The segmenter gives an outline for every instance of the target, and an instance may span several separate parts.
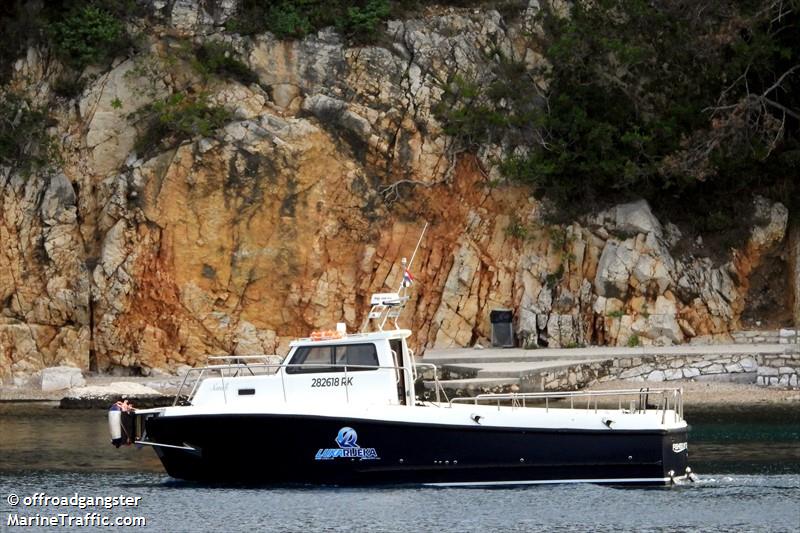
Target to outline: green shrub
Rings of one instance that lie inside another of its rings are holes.
[[[566,229],[560,226],[551,226],[548,231],[551,245],[556,250],[563,250],[566,246],[568,244],[569,240]]]
[[[509,236],[517,239],[524,240],[528,238],[529,234],[529,228],[520,220],[518,216],[512,215],[508,225],[505,229],[505,234]]]
[[[489,143],[501,142],[517,155],[502,162],[501,169],[507,178],[530,185],[537,197],[547,197],[557,209],[551,220],[566,221],[604,204],[636,196],[649,199],[655,208],[704,218],[710,229],[730,226],[720,212],[733,212],[739,198],[750,198],[755,191],[797,206],[797,180],[792,179],[800,166],[800,68],[796,68],[800,50],[797,29],[800,25],[800,0],[789,0],[784,4],[726,0],[714,3],[701,13],[686,8],[682,0],[575,0],[566,14],[552,6],[557,2],[542,0],[538,18],[543,31],[531,33],[529,47],[543,51],[548,61],[545,67],[532,67],[500,57],[489,80],[453,79],[446,84],[442,103],[435,110],[446,131],[470,151]],[[703,205],[715,201],[712,215]],[[736,225],[746,221],[746,217],[733,217]]]
[[[545,283],[548,289],[554,289],[559,283],[563,279],[565,272],[565,268],[563,263],[559,265],[559,266],[556,272],[547,274],[545,279]]]
[[[244,63],[237,58],[237,52],[230,44],[213,41],[202,44],[195,52],[196,60],[194,63],[195,67],[203,76],[207,77],[214,75],[234,79],[244,84],[256,83],[258,79],[257,75]]]
[[[279,38],[301,38],[312,32],[315,29],[310,17],[314,15],[307,14],[304,10],[304,6],[315,7],[312,2],[301,2],[297,4],[290,1],[285,1],[277,5],[271,7],[267,13],[267,28]]]
[[[4,85],[11,72],[11,68],[15,60],[24,54],[27,46],[38,39],[41,29],[41,23],[37,15],[38,11],[33,3],[25,0],[4,0],[0,5],[0,34],[3,38],[3,46],[0,46],[0,85]]]
[[[605,316],[612,318],[620,318],[624,316],[624,312],[621,310],[615,310],[610,312]]]
[[[299,0],[295,1],[287,0],[268,1],[256,0],[241,0],[236,15],[226,26],[228,30],[244,34],[252,34],[269,31],[282,39],[301,38],[322,27],[334,25],[339,8],[340,1],[333,1],[326,7],[327,3],[320,0]]]
[[[2,85],[14,60],[23,55],[28,46],[45,45],[67,65],[79,69],[93,63],[103,63],[125,52],[132,40],[126,29],[126,23],[136,18],[147,16],[152,10],[151,3],[134,0],[51,0],[34,2],[26,0],[5,0],[0,3],[0,33],[3,37],[3,45],[0,49],[0,85]]]
[[[269,31],[281,39],[295,39],[302,38],[325,27],[335,27],[351,41],[359,43],[371,42],[375,40],[383,23],[391,15],[391,5],[389,0],[280,0],[274,1],[244,0],[240,3],[237,14],[227,25],[227,30],[245,34],[251,34]]]
[[[638,335],[639,334],[633,333],[628,339],[626,345],[628,347],[636,347],[641,346],[641,341]]]
[[[353,41],[367,43],[375,40],[381,25],[389,16],[391,12],[388,0],[368,0],[363,7],[355,6],[347,8],[347,14],[340,23],[341,31]]]
[[[45,110],[37,108],[22,96],[12,93],[0,93],[0,165],[8,166],[25,174],[47,167],[58,162],[60,156],[55,142],[47,131],[50,120]]]
[[[86,80],[82,78],[66,74],[55,79],[52,84],[51,88],[56,95],[69,99],[74,98],[81,94],[86,85]]]
[[[134,113],[134,117],[144,119],[145,127],[137,139],[135,148],[139,154],[149,153],[155,149],[173,147],[188,139],[198,136],[209,136],[228,121],[231,115],[229,111],[221,107],[210,105],[205,94],[191,96],[181,93],[175,93],[163,100],[153,103]]]
[[[123,22],[108,12],[92,5],[85,5],[68,13],[62,21],[54,22],[50,27],[54,51],[64,62],[76,69],[81,70],[89,65],[108,62],[118,55],[131,44]]]

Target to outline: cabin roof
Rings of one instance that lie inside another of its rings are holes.
[[[351,344],[355,342],[372,342],[382,340],[401,339],[409,337],[412,333],[409,329],[393,329],[391,330],[347,334],[340,338],[326,338],[319,340],[315,340],[309,337],[305,338],[299,338],[292,341],[289,347],[314,345],[345,344]]]

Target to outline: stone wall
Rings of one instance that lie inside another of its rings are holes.
[[[783,328],[779,330],[744,330],[730,333],[735,344],[785,344],[800,343],[800,329]]]
[[[733,355],[692,355],[672,356],[654,355],[616,359],[579,364],[530,378],[535,381],[522,386],[522,390],[576,390],[595,383],[623,379],[633,381],[673,381],[685,379],[735,381],[770,386],[800,388],[800,351],[788,349],[783,354]]]

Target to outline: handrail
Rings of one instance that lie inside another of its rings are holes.
[[[574,409],[574,398],[587,398],[586,410],[592,409],[592,400],[594,400],[594,411],[598,410],[597,398],[604,397],[618,397],[618,408],[622,410],[622,402],[621,397],[626,396],[638,397],[639,403],[636,412],[647,412],[647,400],[650,395],[659,396],[659,405],[655,408],[656,412],[662,412],[662,423],[671,405],[675,413],[676,421],[683,419],[683,388],[641,388],[639,389],[624,389],[597,391],[532,392],[528,393],[504,393],[482,394],[472,397],[460,397],[450,399],[448,403],[451,408],[454,403],[472,403],[477,406],[481,402],[496,402],[499,409],[501,401],[510,401],[512,409],[519,407],[521,399],[522,407],[526,407],[527,400],[538,399],[545,399],[545,409],[549,411],[549,399],[570,399],[570,409]]]
[[[438,368],[435,364],[431,363],[416,363],[413,365],[415,370],[418,367],[431,368],[433,371],[434,385],[436,398],[436,402],[439,403],[441,402],[441,398],[440,393],[445,395],[446,400],[448,400],[446,393],[438,378]],[[415,371],[414,379],[415,383],[418,376],[417,376]]]
[[[441,405],[441,396],[443,392],[448,407],[452,408],[454,403],[472,403],[476,405],[482,402],[496,402],[499,410],[502,401],[511,401],[511,408],[527,407],[528,400],[545,400],[545,409],[549,411],[551,399],[570,399],[570,409],[575,409],[575,398],[586,398],[586,410],[598,410],[598,398],[607,397],[618,397],[618,409],[622,409],[622,397],[634,397],[639,400],[635,412],[645,413],[648,409],[648,400],[652,395],[657,403],[655,411],[662,414],[662,424],[666,419],[667,411],[674,410],[676,422],[683,419],[683,388],[657,388],[617,389],[598,391],[574,391],[482,394],[472,397],[448,398],[439,380],[437,365],[430,363],[415,363],[409,366],[317,363],[263,363],[249,364],[241,362],[224,363],[189,369],[176,395],[173,405],[177,405],[189,375],[194,372],[199,373],[187,398],[189,402],[195,395],[204,374],[209,371],[220,371],[220,375],[224,377],[224,371],[244,368],[257,369],[275,369],[280,374],[283,399],[287,401],[285,377],[283,369],[296,368],[308,368],[341,369],[347,378],[348,369],[383,370],[399,370],[405,373],[409,384],[406,390],[412,390],[414,382],[410,367],[432,369],[435,387],[436,404]],[[214,356],[208,358],[213,360],[258,359],[266,359],[268,356]],[[349,387],[345,378],[346,400],[350,401]],[[630,401],[630,409],[634,412],[634,401]],[[227,396],[223,399],[227,402]]]
[[[186,374],[176,394],[173,406],[177,405],[190,374],[198,373],[191,390],[186,398],[189,403],[196,393],[203,376],[207,371],[220,371],[220,376],[223,382],[223,393],[225,404],[227,400],[224,385],[224,370],[257,369],[277,369],[272,374],[280,373],[283,398],[287,402],[285,376],[281,369],[294,368],[308,368],[343,369],[346,378],[348,369],[380,370],[387,369],[404,372],[409,383],[413,388],[414,379],[409,366],[370,365],[356,364],[301,363],[292,364],[282,363],[261,363],[249,364],[245,362],[232,362],[220,364],[214,364],[189,369]],[[419,366],[433,369],[436,386],[437,403],[440,401],[439,390],[443,390],[438,379],[438,370],[435,364],[429,363],[414,363],[414,367]],[[271,356],[209,356],[209,360],[264,359]],[[346,396],[349,404],[349,387],[345,378]]]
[[[207,359],[210,360],[238,360],[261,359],[266,360],[272,357],[283,358],[275,354],[270,355],[266,354],[261,355],[224,355],[208,356]]]

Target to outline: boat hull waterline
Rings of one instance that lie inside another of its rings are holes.
[[[671,429],[615,430],[557,429],[455,425],[302,415],[272,414],[205,414],[147,417],[145,424],[149,442],[164,444],[154,447],[168,474],[174,478],[191,481],[242,482],[256,484],[292,483],[341,485],[426,484],[447,486],[510,485],[581,482],[623,484],[664,485],[685,474],[688,464],[687,427]]]

